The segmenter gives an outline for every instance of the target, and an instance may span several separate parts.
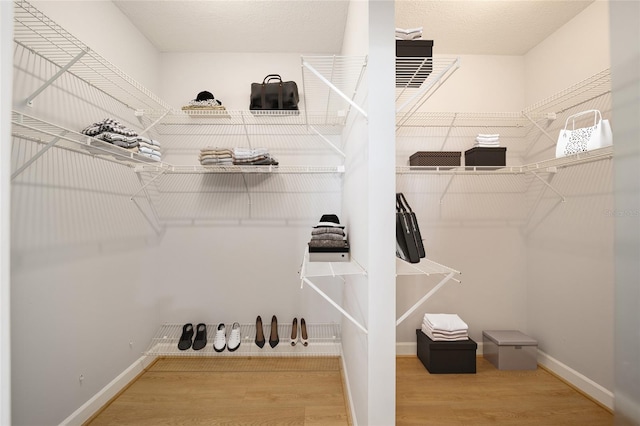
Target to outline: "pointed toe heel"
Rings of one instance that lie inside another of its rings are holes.
[[[303,346],[308,346],[308,336],[306,323],[304,318],[300,318],[300,336]]]
[[[259,315],[256,319],[256,332],[255,343],[258,347],[263,348],[265,344],[265,340],[263,326],[262,321],[260,316]]]
[[[270,334],[269,343],[272,348],[274,348],[278,345],[279,341],[277,326],[277,318],[274,314],[272,317]]]
[[[297,317],[293,319],[292,327],[291,336],[290,340],[291,346],[295,346],[297,344],[298,336],[298,328]]]

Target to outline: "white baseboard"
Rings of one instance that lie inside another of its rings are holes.
[[[604,406],[612,410],[614,409],[614,394],[602,386],[538,349],[538,354],[537,363],[541,365]],[[417,342],[400,342],[396,344],[396,355],[417,355]],[[483,342],[477,342],[478,347],[476,355],[480,357],[483,353]]]
[[[614,407],[614,394],[610,391],[587,377],[576,371],[540,350],[538,350],[538,364],[541,365],[601,404],[613,411]]]
[[[344,381],[346,388],[347,396],[349,403],[348,409],[350,410],[352,423],[353,426],[357,426],[358,425],[355,408],[353,404],[352,391],[351,393],[350,382],[348,376],[347,369],[344,356],[340,357],[342,365],[342,372],[344,375],[343,381]]]
[[[153,356],[142,356],[129,367],[119,375],[68,417],[59,424],[72,426],[81,425],[86,421],[106,404],[123,389],[148,366],[156,358]]]

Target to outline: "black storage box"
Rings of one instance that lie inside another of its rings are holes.
[[[417,356],[429,372],[433,374],[476,374],[476,354],[477,346],[476,342],[470,339],[463,341],[433,341],[427,335],[423,333],[421,329],[417,329]]]
[[[492,170],[507,166],[506,165],[506,147],[475,147],[466,151],[465,152],[465,167],[481,167],[485,170]]]
[[[407,88],[419,88],[431,73],[433,68],[432,55],[433,40],[396,40],[396,87]]]
[[[448,169],[462,165],[461,164],[461,152],[457,151],[454,152],[450,151],[420,151],[411,155],[409,162],[410,166],[433,167],[438,167],[441,169]]]
[[[433,40],[396,40],[396,57],[432,57]]]

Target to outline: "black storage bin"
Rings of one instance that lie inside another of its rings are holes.
[[[433,40],[396,40],[396,57],[432,57]]]
[[[418,357],[429,372],[433,374],[476,374],[476,354],[477,346],[476,342],[470,339],[463,341],[433,341],[419,329],[417,329],[417,353]]]
[[[396,40],[396,87],[407,88],[419,88],[431,73],[433,68],[432,57],[433,40]]]
[[[441,169],[448,169],[460,166],[461,162],[461,151],[420,151],[411,155],[409,162],[410,166],[431,167],[438,167]]]
[[[483,167],[484,170],[492,170],[504,167],[506,166],[506,147],[475,147],[466,151],[465,152],[465,166],[470,167]]]

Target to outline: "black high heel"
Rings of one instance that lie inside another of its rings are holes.
[[[298,336],[298,332],[297,327],[298,329],[297,317],[293,319],[292,327],[291,336],[290,340],[291,346],[295,346],[297,344]]]
[[[304,346],[308,346],[308,337],[306,323],[303,317],[300,319],[301,333],[301,341]]]
[[[272,316],[269,344],[273,348],[278,345],[279,341],[277,326],[277,319],[275,315]]]
[[[258,347],[263,348],[265,344],[265,340],[262,321],[260,316],[258,316],[256,320],[256,333],[255,342]]]

